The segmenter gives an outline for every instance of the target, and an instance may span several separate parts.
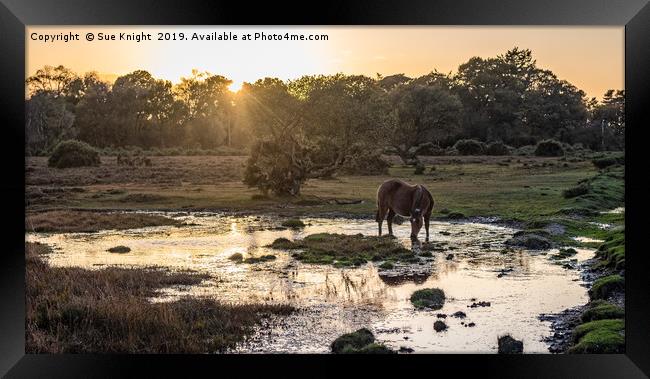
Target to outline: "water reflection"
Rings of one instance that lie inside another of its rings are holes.
[[[587,301],[586,291],[580,284],[578,272],[556,265],[544,253],[525,251],[504,252],[504,241],[515,232],[511,229],[492,225],[469,223],[431,222],[431,242],[410,241],[410,228],[396,227],[395,232],[399,241],[422,255],[418,264],[396,265],[395,269],[381,270],[372,262],[357,268],[335,268],[331,266],[303,264],[294,260],[289,253],[265,247],[278,237],[293,239],[314,233],[376,234],[376,223],[368,220],[328,219],[304,219],[308,226],[300,230],[280,229],[278,220],[265,217],[235,217],[205,213],[198,214],[184,213],[174,216],[194,226],[188,227],[158,227],[119,231],[105,231],[94,234],[29,234],[26,239],[51,244],[57,250],[47,258],[52,265],[77,266],[98,269],[107,265],[136,266],[160,265],[173,269],[191,269],[209,273],[214,278],[198,286],[164,289],[154,301],[169,301],[185,295],[208,296],[231,302],[290,302],[301,308],[299,312],[261,328],[257,337],[238,347],[238,351],[255,352],[291,351],[310,352],[325,352],[336,336],[359,327],[369,327],[376,332],[378,339],[396,348],[407,346],[419,352],[486,352],[495,351],[497,334],[510,333],[524,341],[525,352],[547,352],[547,347],[540,339],[550,334],[549,324],[536,319],[540,313],[552,313]],[[408,300],[412,292],[429,286],[444,289],[448,299],[443,309],[433,312],[415,311]],[[476,327],[467,327],[458,319],[447,317],[448,330],[441,334],[432,330],[437,313],[451,314],[460,309],[468,314],[465,323],[474,322]],[[273,254],[276,260],[255,264],[238,264],[227,258],[238,252],[245,258]],[[116,245],[126,245],[132,249],[129,254],[111,254],[105,250]],[[489,307],[467,308],[476,300],[491,302]],[[591,258],[593,250],[579,250],[578,260]]]

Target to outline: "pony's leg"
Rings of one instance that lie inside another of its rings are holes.
[[[396,214],[392,209],[389,209],[388,213],[387,220],[389,235],[392,236],[393,236],[392,224],[393,220],[393,219]]]
[[[378,224],[378,235],[381,236],[382,234],[382,224],[384,219],[386,215],[386,209],[381,209],[383,208],[379,207],[376,214],[376,221]]]
[[[429,242],[429,229],[431,213],[426,213],[424,216],[424,221],[426,233],[426,239],[425,241]]]

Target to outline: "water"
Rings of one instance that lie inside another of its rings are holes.
[[[411,347],[416,353],[437,352],[496,353],[498,335],[508,333],[523,341],[525,353],[548,353],[548,345],[541,339],[551,335],[550,322],[538,320],[540,313],[554,313],[587,302],[588,297],[578,271],[565,269],[548,257],[555,251],[520,251],[501,253],[505,242],[516,230],[489,224],[450,222],[431,222],[432,240],[447,247],[446,251],[433,252],[433,257],[408,267],[411,275],[404,277],[401,270],[379,271],[373,262],[357,268],[335,268],[331,266],[303,264],[294,260],[289,253],[264,247],[279,237],[294,239],[313,233],[327,232],[375,235],[376,223],[369,220],[307,218],[302,220],[308,224],[303,230],[276,230],[280,221],[266,217],[238,217],[207,213],[172,213],[167,215],[194,225],[181,227],[156,227],[94,233],[45,234],[29,233],[26,240],[49,244],[55,251],[47,257],[49,264],[56,266],[75,266],[97,269],[110,265],[127,266],[163,266],[172,269],[190,269],[211,274],[211,279],[197,286],[180,286],[163,290],[153,301],[172,301],[180,296],[207,296],[228,302],[277,302],[295,304],[299,309],[294,315],[268,318],[255,334],[232,352],[328,352],[330,343],[339,335],[364,327],[369,327],[380,341],[394,348]],[[443,288],[447,297],[444,307],[436,311],[415,310],[408,299],[413,291],[429,287]],[[256,264],[237,264],[227,258],[235,253],[241,253],[244,257],[274,254],[277,260]],[[401,242],[410,247],[410,225],[394,225],[395,233]],[[447,331],[437,333],[432,328],[438,313],[446,314]],[[124,254],[108,253],[106,249],[118,245],[130,246],[131,252]],[[578,249],[578,262],[593,257],[593,249]],[[473,302],[490,301],[489,307],[469,307]],[[459,310],[466,313],[466,319],[455,318],[450,315]],[[455,254],[452,260],[445,259],[449,253]]]

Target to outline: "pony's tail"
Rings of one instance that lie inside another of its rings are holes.
[[[379,210],[377,210],[376,213],[375,218],[376,222],[380,222],[379,214]]]

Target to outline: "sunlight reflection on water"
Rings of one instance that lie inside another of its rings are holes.
[[[588,301],[577,270],[568,270],[548,259],[548,252],[518,251],[503,254],[504,241],[516,230],[495,225],[453,222],[431,222],[431,239],[446,248],[410,267],[410,276],[380,271],[373,262],[357,268],[335,268],[331,266],[302,264],[294,260],[289,253],[264,247],[279,237],[294,239],[321,232],[375,235],[376,223],[369,220],[330,219],[314,218],[302,219],[308,225],[301,230],[279,229],[279,220],[268,217],[238,217],[205,213],[181,213],[172,216],[195,225],[183,227],[154,227],[120,231],[104,231],[92,234],[77,233],[61,234],[27,234],[27,240],[45,243],[54,247],[55,252],[47,257],[50,264],[57,266],[80,266],[96,270],[109,265],[132,266],[163,266],[172,269],[190,269],[208,273],[214,278],[197,286],[164,289],[155,301],[170,301],[182,296],[208,296],[230,302],[290,302],[301,309],[292,316],[271,319],[248,341],[237,348],[237,352],[328,352],[330,342],[339,335],[361,327],[371,327],[379,340],[395,348],[402,346],[411,347],[417,352],[496,352],[497,336],[508,333],[524,341],[525,352],[548,352],[546,344],[540,339],[551,334],[548,322],[538,321],[540,313],[553,313]],[[439,311],[416,311],[408,300],[412,292],[424,287],[438,287],[445,291],[448,300]],[[256,257],[267,254],[276,255],[277,260],[256,264],[236,264],[228,258],[235,253]],[[410,248],[410,226],[394,226],[398,239]],[[438,333],[432,329],[437,313],[446,314],[447,331]],[[128,245],[132,251],[126,254],[112,254],[105,250],[116,245]],[[578,249],[578,262],[593,257],[593,250]],[[490,301],[490,307],[469,307],[473,302]],[[465,319],[450,317],[458,309],[468,314]],[[445,259],[450,252],[455,256],[449,260]]]

